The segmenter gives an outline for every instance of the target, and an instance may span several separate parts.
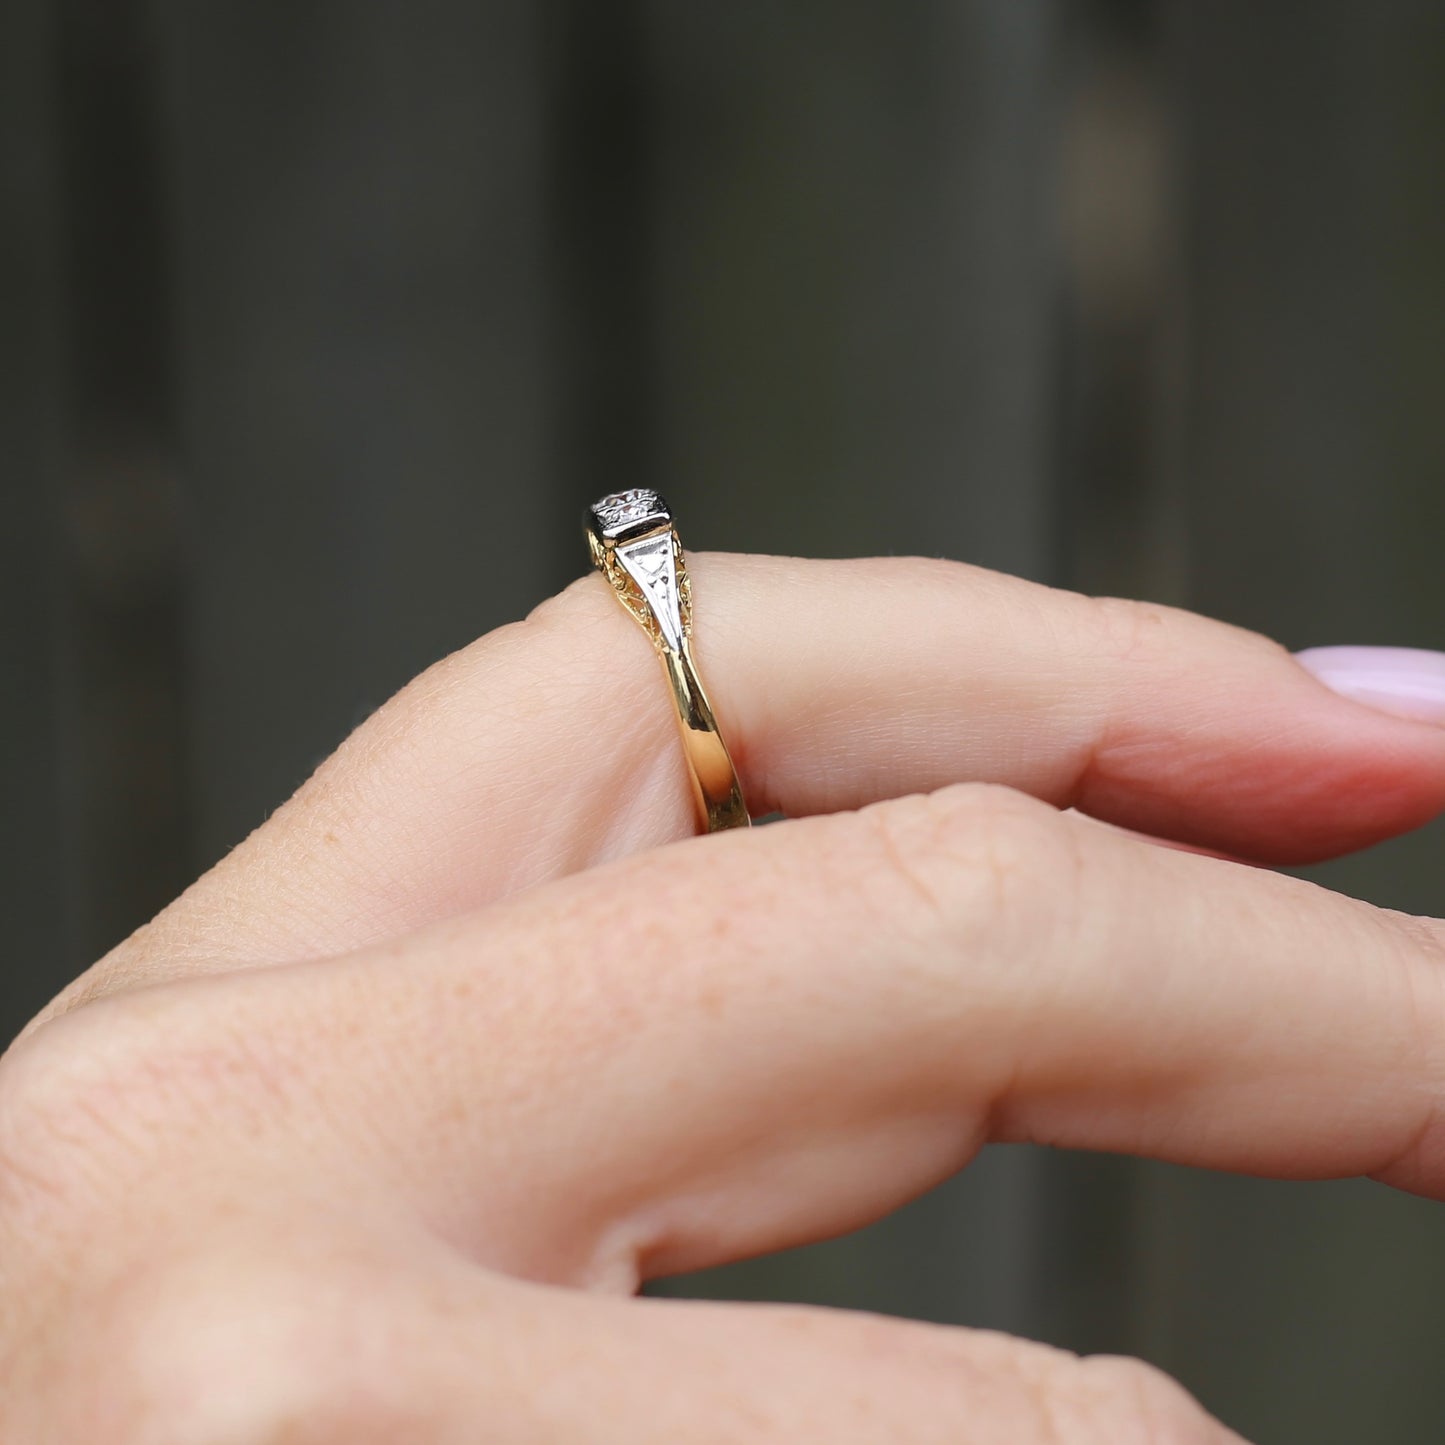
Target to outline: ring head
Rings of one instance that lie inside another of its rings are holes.
[[[615,543],[630,536],[657,530],[672,524],[671,510],[658,492],[646,488],[635,488],[604,496],[589,508],[589,529],[603,541]]]

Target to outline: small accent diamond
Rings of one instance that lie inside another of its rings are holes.
[[[603,536],[611,539],[644,523],[662,524],[670,521],[670,512],[665,502],[658,493],[650,489],[636,488],[606,496],[594,503],[591,509]]]

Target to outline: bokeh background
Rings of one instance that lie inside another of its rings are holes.
[[[0,627],[2,1035],[257,823],[363,715],[430,660],[527,608],[584,568],[580,505],[619,485],[657,484],[674,500],[691,545],[818,554],[940,553],[1054,582],[1188,605],[1271,633],[1292,646],[1350,641],[1445,646],[1445,8],[1436,0],[387,0],[4,0],[0,19]],[[959,1180],[862,1235],[673,1285],[674,1289],[820,1300],[1016,1330],[1079,1349],[1135,1351],[1173,1371],[1229,1422],[1259,1442],[1432,1442],[1445,1438],[1445,1210],[1365,1184],[1287,1185],[1019,1148],[992,1150]],[[1437,826],[1315,875],[1392,907],[1440,912],[1445,833]]]

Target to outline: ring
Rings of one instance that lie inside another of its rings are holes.
[[[720,732],[691,652],[692,602],[683,549],[666,502],[653,490],[637,488],[605,496],[588,509],[586,530],[593,563],[604,574],[618,599],[649,636],[664,666],[674,700],[699,821],[706,832],[751,825],[736,770]]]

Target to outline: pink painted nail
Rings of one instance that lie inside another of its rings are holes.
[[[1420,649],[1389,647],[1332,646],[1307,649],[1295,654],[1297,660],[1320,681],[1337,693],[1396,716],[1445,724],[1445,653]]]

